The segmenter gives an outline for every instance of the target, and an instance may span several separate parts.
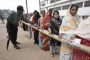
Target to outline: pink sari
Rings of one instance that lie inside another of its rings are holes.
[[[81,23],[75,32],[76,35],[80,36],[81,40],[81,44],[85,45],[90,47],[90,17],[88,18],[82,22]],[[82,51],[78,49],[77,50],[75,47],[74,52],[73,60],[90,60],[90,54]],[[82,37],[82,38],[81,39],[81,37]]]
[[[49,37],[43,34],[43,38],[42,47],[43,50],[50,50],[49,43],[48,44],[49,38]],[[47,13],[44,18],[43,23],[43,29],[48,30],[48,26],[51,19],[53,17],[47,14],[49,13]]]

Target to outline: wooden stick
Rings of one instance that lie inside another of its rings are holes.
[[[74,45],[69,41],[64,39],[65,38],[59,39],[57,35],[55,35],[49,34],[49,32],[45,30],[38,29],[38,28],[30,25],[30,24],[23,22],[25,24],[33,28],[46,35],[55,39],[64,43],[66,43],[70,45],[75,48],[79,49],[85,52],[90,53],[90,47],[82,44],[80,44],[80,47],[77,47]]]

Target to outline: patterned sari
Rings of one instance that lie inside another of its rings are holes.
[[[81,44],[85,45],[90,47],[90,17],[88,18],[82,22],[81,22],[79,26],[75,32],[75,34],[79,36],[81,39]],[[74,53],[73,60],[90,60],[90,53],[87,53],[85,52],[75,48],[74,51]]]
[[[60,29],[60,34],[63,33],[63,38],[66,38],[64,39],[69,40],[69,38],[74,32],[79,24],[80,20],[79,22],[79,16],[77,14],[74,16],[73,17],[70,13],[70,9],[68,9],[66,16],[63,18],[62,23]],[[72,60],[73,52],[73,47],[68,44],[64,43],[61,43],[60,57],[60,60]]]
[[[42,48],[44,50],[50,50],[49,43],[49,37],[43,34],[43,35]],[[48,30],[49,23],[52,17],[53,16],[51,16],[48,14],[49,12],[45,15],[43,22],[43,29]]]

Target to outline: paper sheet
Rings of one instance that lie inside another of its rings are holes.
[[[72,40],[72,44],[73,44],[78,47],[80,46],[81,40],[81,39],[74,38],[76,39]]]

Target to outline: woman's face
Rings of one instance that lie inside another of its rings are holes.
[[[73,6],[70,10],[71,15],[74,16],[77,14],[78,8],[75,6]]]
[[[56,11],[54,14],[54,18],[58,19],[59,17],[59,15]]]
[[[52,15],[52,10],[49,10],[49,15]]]
[[[45,15],[45,11],[43,11],[42,14],[43,18]]]

